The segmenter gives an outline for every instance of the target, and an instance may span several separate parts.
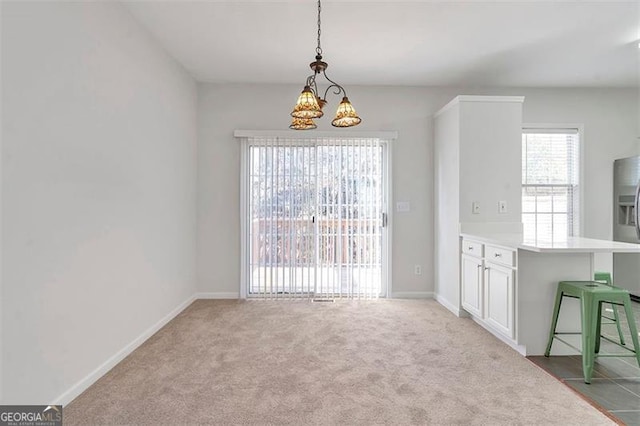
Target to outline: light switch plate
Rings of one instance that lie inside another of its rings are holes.
[[[474,201],[473,203],[472,201],[472,213],[475,214],[479,214],[480,212],[480,206],[478,202]]]
[[[498,213],[501,214],[506,214],[507,212],[507,201],[502,200],[504,201],[498,201]]]
[[[399,212],[409,212],[410,210],[410,202],[406,201],[396,202],[396,211]]]

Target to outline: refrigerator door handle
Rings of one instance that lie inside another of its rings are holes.
[[[636,188],[635,195],[634,209],[635,211],[635,228],[638,238],[639,240],[640,238],[640,223],[639,221],[640,217],[640,213],[639,209],[640,205],[640,181],[639,181]]]

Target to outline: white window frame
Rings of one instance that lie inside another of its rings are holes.
[[[579,153],[579,175],[578,194],[579,200],[578,204],[579,208],[578,233],[576,237],[584,236],[584,228],[586,212],[584,206],[584,182],[584,151],[586,136],[584,130],[584,124],[580,123],[523,123],[522,128],[522,134],[526,131],[537,130],[548,132],[556,130],[560,133],[564,132],[577,130],[579,147],[578,151]],[[518,143],[522,144],[522,137]]]
[[[250,254],[245,243],[248,239],[249,232],[245,219],[248,214],[249,204],[247,186],[247,177],[249,166],[249,138],[270,137],[276,137],[302,139],[334,138],[338,139],[361,138],[377,138],[387,142],[382,144],[386,160],[383,165],[383,173],[386,185],[385,191],[387,195],[384,205],[387,217],[386,239],[383,235],[382,247],[384,259],[382,266],[382,276],[383,284],[380,298],[389,298],[393,296],[392,267],[393,217],[392,168],[393,161],[392,152],[393,141],[397,139],[397,131],[351,131],[347,132],[339,131],[314,131],[307,134],[294,130],[235,130],[234,135],[241,143],[240,189],[241,241],[240,248],[241,252],[240,273],[240,297],[246,300],[248,296],[248,278],[247,274]]]

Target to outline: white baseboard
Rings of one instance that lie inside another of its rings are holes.
[[[195,294],[195,299],[239,299],[240,297],[239,292],[201,292]]]
[[[504,336],[499,332],[495,330],[490,326],[483,321],[479,320],[471,315],[471,319],[476,323],[482,327],[494,336],[503,342],[522,355],[525,356],[527,355],[526,351],[526,347],[522,345],[519,345],[515,342]],[[575,352],[571,354],[575,354]]]
[[[425,291],[412,291],[408,292],[392,292],[392,298],[397,299],[426,299],[434,297],[434,293]]]
[[[447,300],[439,294],[435,294],[435,298],[438,303],[439,303],[458,317],[461,317],[461,310],[457,307],[452,304]]]
[[[155,324],[145,331],[126,346],[74,385],[68,390],[54,400],[52,404],[65,406],[78,396],[132,352],[192,303],[196,299],[195,296],[191,296],[175,308]]]

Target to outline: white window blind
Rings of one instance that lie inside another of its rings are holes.
[[[540,240],[560,240],[579,235],[580,205],[579,195],[580,183],[580,159],[579,134],[577,129],[524,129],[522,139],[522,216],[525,238]]]
[[[246,138],[245,150],[246,238],[244,243],[247,255],[246,268],[247,297],[270,298],[376,298],[382,291],[384,213],[386,209],[384,146],[386,142],[376,138],[343,138],[331,137],[305,138],[259,136]]]

